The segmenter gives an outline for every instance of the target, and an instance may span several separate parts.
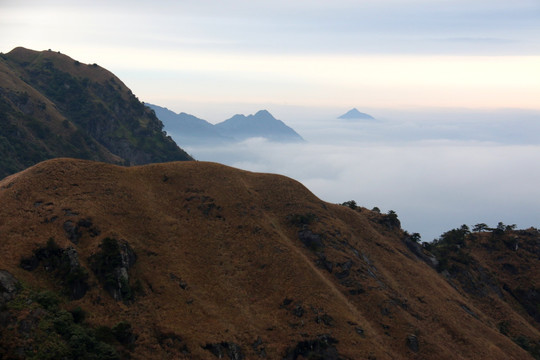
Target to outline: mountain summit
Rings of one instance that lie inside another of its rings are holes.
[[[183,113],[177,114],[165,108],[151,104],[145,104],[153,110],[154,110],[158,118],[163,121],[165,130],[169,133],[180,143],[184,145],[217,145],[227,143],[232,143],[255,137],[260,137],[277,142],[295,142],[304,141],[302,137],[291,128],[281,121],[276,119],[266,110],[260,110],[256,114],[247,116],[238,114],[229,119],[215,125],[189,114]]]
[[[285,142],[303,141],[303,138],[291,128],[275,118],[266,110],[259,110],[256,114],[247,116],[238,114],[229,119],[215,125],[222,135],[233,137],[240,140],[255,137],[262,137],[272,141]]]
[[[375,118],[368,114],[360,112],[355,108],[353,108],[346,113],[338,117],[338,119],[358,119],[375,120]]]
[[[138,165],[147,163],[182,160],[192,160],[179,146],[162,132],[163,125],[153,112],[146,108],[118,77],[96,64],[86,65],[58,52],[48,51],[35,51],[19,47],[6,54],[0,54],[0,178],[24,169],[43,160],[58,157],[71,157],[95,160],[124,165]]]

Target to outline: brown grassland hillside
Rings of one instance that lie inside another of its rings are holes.
[[[456,268],[439,272],[414,254],[423,251],[408,239],[394,216],[322,202],[301,184],[284,176],[246,172],[214,163],[198,162],[177,162],[139,166],[128,168],[85,160],[57,159],[44,162],[0,181],[0,319],[0,358],[54,358],[213,359],[532,359],[531,353],[507,334],[520,333],[527,339],[540,339],[538,323],[511,296],[495,276],[493,288],[501,288],[501,294],[473,294],[462,287]],[[514,272],[525,274],[518,261],[520,250],[486,248],[486,253],[473,249],[469,255],[490,262],[488,254],[506,255],[506,287],[517,294]],[[529,257],[529,276],[538,258]],[[483,270],[498,271],[496,260]]]

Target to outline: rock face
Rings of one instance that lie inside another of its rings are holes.
[[[0,137],[0,178],[19,171],[40,161],[56,157],[70,157],[88,159],[124,165],[135,165],[157,162],[184,160],[191,160],[190,156],[177,146],[172,139],[162,132],[163,125],[149,109],[145,107],[125,85],[113,74],[95,64],[85,65],[62,54],[50,51],[39,52],[22,48],[17,48],[6,54],[0,54],[0,110],[1,116]]]
[[[226,342],[220,342],[222,343],[210,344],[206,344],[203,348],[211,353],[217,358],[221,359],[226,357],[232,360],[242,360],[246,359],[240,346],[234,343]]]
[[[51,159],[0,181],[0,269],[10,273],[0,272],[0,291],[7,302],[0,310],[0,349],[1,357],[20,359],[29,354],[43,354],[42,358],[175,359],[298,359],[302,358],[323,359],[533,359],[540,333],[533,306],[538,300],[538,232],[507,231],[502,234],[481,233],[458,243],[445,261],[436,254],[440,263],[436,270],[419,256],[429,249],[408,245],[395,214],[381,214],[358,206],[354,209],[321,201],[298,182],[282,176],[247,172],[213,163],[190,161],[127,167],[74,159]],[[74,284],[87,284],[86,292]]]
[[[67,294],[74,300],[82,298],[88,290],[89,286],[87,282],[88,275],[85,269],[81,267],[76,249],[70,246],[65,249],[60,248],[51,237],[44,248],[43,246],[33,250],[33,255],[28,258],[22,258],[19,266],[28,271],[33,271],[41,266],[45,272],[49,273],[63,285]]]
[[[0,307],[4,306],[8,301],[12,300],[17,292],[19,282],[15,278],[12,274],[5,270],[0,270]]]
[[[90,257],[90,265],[93,271],[103,285],[105,290],[111,295],[114,300],[119,301],[132,301],[134,296],[130,283],[128,271],[134,265],[137,257],[132,249],[127,242],[109,238],[105,238],[102,242],[100,246],[101,251],[95,254]]]
[[[289,360],[294,360],[299,358],[337,360],[341,359],[335,346],[334,345],[339,342],[328,335],[321,335],[316,338],[317,339],[301,341],[292,349],[288,350],[284,359]]]

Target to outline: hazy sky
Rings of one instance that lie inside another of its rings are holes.
[[[211,121],[222,120],[230,115],[228,111],[249,107],[244,113],[274,106],[295,105],[309,106],[405,108],[409,107],[540,108],[540,1],[536,0],[332,0],[286,0],[174,1],[156,0],[152,1],[0,0],[0,51],[7,52],[18,45],[38,50],[50,49],[60,51],[82,62],[99,64],[119,75],[141,100],[196,114]]]
[[[405,228],[430,240],[455,226],[484,222],[494,227],[497,222],[540,227],[540,24],[540,0],[234,0],[226,1],[192,0],[115,1],[107,0],[0,0],[0,52],[7,52],[18,45],[37,50],[54,49],[85,63],[97,63],[120,77],[142,101],[189,113],[214,123],[224,120],[237,113],[249,114],[265,108],[299,132],[308,142],[302,145],[277,145],[255,138],[237,146],[220,149],[189,149],[198,159],[216,161],[249,170],[280,173],[299,180],[325,201],[338,202],[354,199],[362,206],[396,210]],[[376,124],[349,124],[335,119],[353,106],[380,119]]]

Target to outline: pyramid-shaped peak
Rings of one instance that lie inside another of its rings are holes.
[[[271,114],[269,111],[265,110],[260,110],[254,115],[252,115],[256,118],[267,119],[276,119]]]
[[[354,108],[345,113],[337,118],[342,119],[367,119],[374,120],[375,118],[368,114],[360,112],[358,109]]]

